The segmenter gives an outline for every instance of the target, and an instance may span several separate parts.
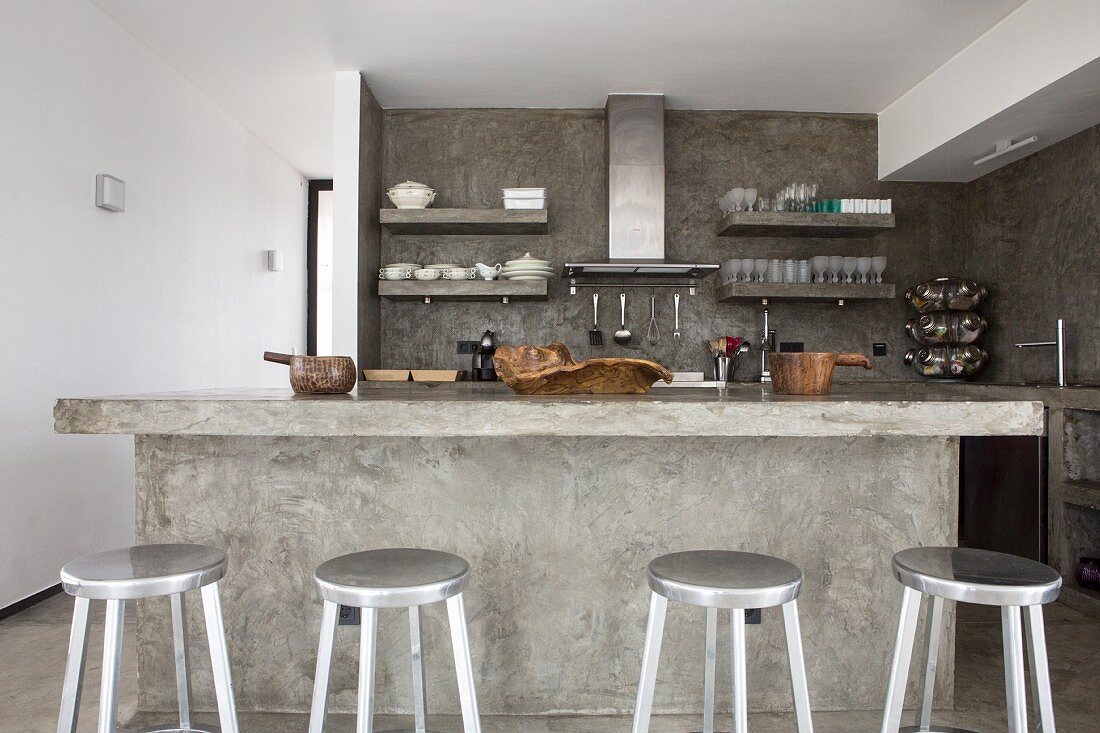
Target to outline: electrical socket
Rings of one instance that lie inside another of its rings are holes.
[[[883,342],[874,342],[872,349],[872,356],[887,356],[887,344]]]
[[[804,353],[804,342],[784,341],[786,342],[780,342],[779,347],[780,353]]]
[[[762,611],[758,608],[753,609],[745,609],[745,620],[747,624],[761,624],[762,620]]]
[[[356,626],[360,625],[360,609],[357,607],[348,606],[341,604],[338,611],[338,625],[345,625]]]
[[[461,340],[456,342],[456,354],[475,354],[479,343],[478,341],[465,341]]]

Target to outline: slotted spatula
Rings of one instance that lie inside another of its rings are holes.
[[[599,293],[593,293],[593,302],[594,316],[593,329],[589,331],[589,342],[591,346],[603,346],[603,335],[598,326],[598,307]]]

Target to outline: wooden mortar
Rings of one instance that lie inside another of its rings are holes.
[[[861,366],[869,370],[874,367],[866,355],[855,353],[813,352],[795,353],[769,352],[768,363],[772,378],[773,393],[783,395],[826,395],[830,393],[835,366]]]

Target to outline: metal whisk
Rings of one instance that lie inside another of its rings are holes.
[[[660,341],[661,335],[660,330],[655,317],[655,295],[651,295],[651,318],[647,329],[646,336],[647,341],[651,344],[656,344]]]

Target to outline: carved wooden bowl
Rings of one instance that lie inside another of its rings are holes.
[[[498,376],[518,394],[531,395],[606,394],[645,394],[657,380],[664,380],[667,384],[673,381],[673,373],[653,361],[629,358],[599,358],[575,363],[566,345],[556,342],[546,346],[527,345],[497,348],[494,357]]]

